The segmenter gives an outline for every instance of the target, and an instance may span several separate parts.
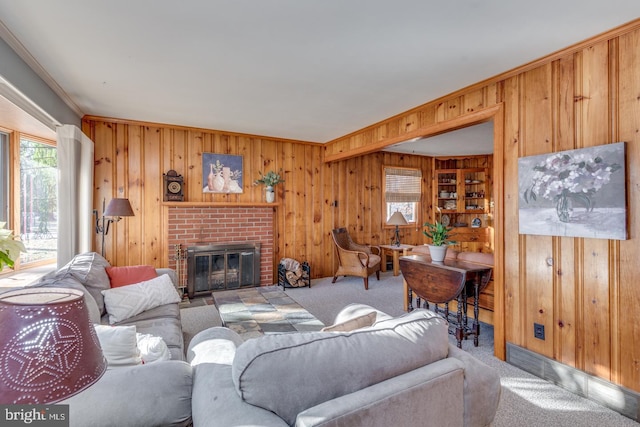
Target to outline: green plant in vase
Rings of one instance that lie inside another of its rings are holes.
[[[282,173],[282,168],[277,172],[273,171],[269,171],[265,174],[259,171],[260,178],[254,181],[254,184],[259,185],[265,185],[266,194],[265,192],[267,202],[272,203],[275,199],[275,193],[273,187],[278,184],[285,182],[281,175]]]
[[[427,222],[424,224],[425,230],[423,230],[423,234],[431,240],[431,244],[428,245],[429,247],[431,257],[434,262],[443,262],[446,255],[447,245],[457,243],[449,238],[454,235],[453,229],[444,225],[440,222],[436,221],[435,223],[431,223]]]
[[[13,267],[16,260],[21,252],[26,252],[26,249],[23,243],[15,238],[12,231],[5,229],[6,223],[4,222],[0,222],[0,271],[4,268],[5,265],[11,268]]]
[[[260,179],[255,180],[255,184],[260,184],[264,185],[268,187],[272,187],[280,183],[285,182],[281,175],[282,169],[278,171],[280,172],[270,171],[265,174],[259,171]]]
[[[424,235],[432,240],[431,245],[436,246],[440,246],[448,244],[455,244],[455,241],[450,240],[450,238],[454,233],[452,234],[453,228],[448,227],[437,221],[434,223],[425,223],[426,230],[422,230]]]

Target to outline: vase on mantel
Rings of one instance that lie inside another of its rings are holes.
[[[266,202],[269,203],[273,203],[275,200],[275,194],[274,187],[272,186],[266,186],[265,189]]]

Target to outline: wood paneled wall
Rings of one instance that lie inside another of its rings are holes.
[[[496,322],[497,355],[505,356],[499,342],[503,339],[633,390],[640,391],[640,296],[637,283],[640,272],[639,217],[640,199],[640,24],[637,20],[610,32],[489,80],[470,87],[329,143],[325,159],[330,161],[351,158],[415,136],[431,134],[489,118],[494,120],[494,194],[496,202],[496,306],[503,318]],[[618,142],[627,142],[627,190],[629,239],[624,241],[596,239],[519,235],[517,213],[519,204],[517,164],[519,157]],[[545,325],[546,340],[535,339],[533,335],[533,322]],[[547,264],[547,258],[554,260],[552,267]]]
[[[136,214],[113,225],[105,241],[105,256],[115,265],[147,264],[166,267],[174,251],[169,247],[168,228],[168,207],[163,202],[163,173],[173,168],[185,178],[185,201],[217,205],[264,203],[264,187],[252,185],[262,171],[283,169],[285,182],[276,187],[274,262],[274,277],[277,262],[284,256],[308,261],[314,278],[332,276],[336,268],[335,252],[330,233],[336,226],[347,226],[356,241],[378,244],[391,242],[394,228],[383,226],[382,193],[381,187],[383,166],[417,167],[423,169],[423,207],[422,222],[430,209],[431,158],[387,153],[378,153],[329,164],[323,163],[324,145],[215,131],[86,116],[83,120],[83,130],[95,143],[95,183],[94,206],[102,213],[102,199],[109,200],[114,197],[128,197]],[[202,152],[243,155],[244,193],[231,195],[202,193]],[[407,243],[423,243],[422,227],[402,229],[403,241]],[[100,248],[100,237],[96,235],[95,248]]]
[[[420,135],[435,134],[476,122],[495,120],[494,183],[496,265],[494,269],[496,306],[495,330],[497,355],[504,357],[503,339],[640,392],[640,293],[637,289],[640,223],[637,215],[640,205],[640,24],[638,20],[616,30],[432,102],[321,146],[302,142],[85,116],[82,130],[96,142],[95,207],[114,196],[129,197],[137,215],[118,224],[107,238],[107,257],[117,265],[145,263],[161,266],[167,264],[166,208],[162,203],[162,173],[173,168],[185,176],[188,201],[227,202],[262,202],[262,188],[249,185],[260,171],[284,168],[286,183],[277,189],[277,217],[274,261],[286,256],[310,261],[313,277],[330,276],[335,270],[334,251],[329,231],[336,226],[347,226],[357,241],[376,243],[389,242],[393,230],[382,227],[381,183],[382,165],[421,167],[425,173],[424,200],[430,200],[430,159],[378,152],[382,147]],[[627,188],[629,241],[518,235],[517,161],[519,157],[616,142],[627,141]],[[244,155],[245,194],[229,196],[201,194],[201,152]],[[421,229],[405,229],[403,242],[422,243]],[[545,324],[546,341],[533,338],[533,322]],[[430,203],[424,202],[422,222],[430,213]]]

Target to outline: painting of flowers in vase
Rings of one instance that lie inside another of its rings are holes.
[[[625,142],[619,142],[592,147],[520,158],[518,166],[519,206],[519,234],[550,235],[554,236],[596,238],[622,240],[627,239]]]
[[[242,156],[207,153],[203,153],[202,157],[203,193],[221,193],[225,194],[234,193],[243,193],[242,177],[243,167],[243,161]]]

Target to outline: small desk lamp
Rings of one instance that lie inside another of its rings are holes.
[[[390,225],[395,225],[395,235],[394,240],[392,244],[399,247],[400,246],[399,225],[407,225],[408,223],[403,215],[399,211],[395,211],[386,223]]]
[[[0,340],[3,344],[0,353],[0,404],[42,404],[55,403],[77,394],[98,381],[107,369],[107,363],[102,351],[93,325],[90,320],[82,291],[63,288],[31,287],[0,293]]]
[[[128,199],[124,198],[113,198],[109,203],[105,210],[105,201],[103,198],[103,214],[102,218],[96,220],[96,233],[102,234],[101,249],[102,247],[101,255],[104,256],[104,247],[105,235],[108,234],[110,223],[120,221],[121,217],[134,216],[133,210]],[[94,210],[94,214],[97,216],[97,210]]]

